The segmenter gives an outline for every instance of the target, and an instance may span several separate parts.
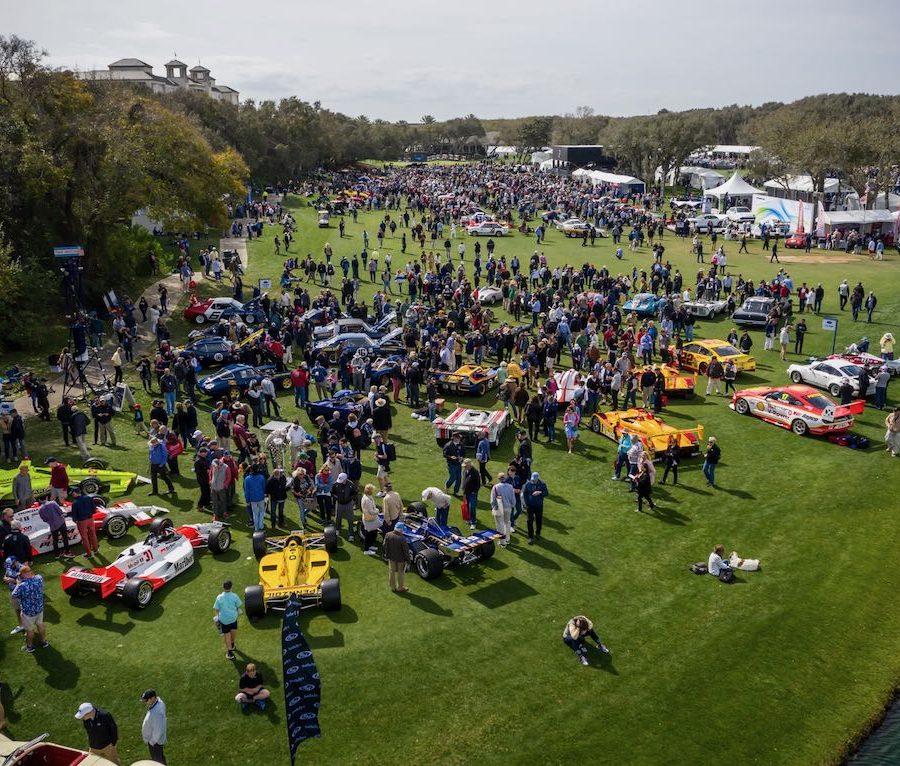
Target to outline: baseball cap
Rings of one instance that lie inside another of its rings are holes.
[[[158,696],[154,689],[148,689],[142,693],[141,698],[142,701],[146,701],[152,698]]]
[[[82,720],[85,716],[91,713],[95,708],[91,703],[83,702],[79,707],[74,717],[78,720]]]
[[[348,477],[346,473],[340,473],[337,478],[338,483],[343,483],[347,481]]]
[[[53,456],[49,456],[45,459],[44,464],[47,465],[54,462],[59,462],[57,458]]]

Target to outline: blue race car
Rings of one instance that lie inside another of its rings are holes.
[[[220,316],[220,319],[229,319],[233,316],[237,316],[243,321],[248,324],[263,323],[267,321],[267,317],[262,308],[260,301],[260,296],[245,302],[241,308],[234,307],[226,308]]]
[[[394,354],[387,357],[383,357],[375,360],[372,364],[369,373],[369,378],[372,385],[387,385],[387,382],[395,371],[399,370],[404,357],[399,354]]]
[[[429,580],[439,577],[446,568],[454,568],[490,559],[495,553],[495,541],[504,536],[494,529],[487,529],[466,535],[456,527],[438,525],[434,518],[428,518],[426,505],[419,501],[410,504],[395,526],[395,530],[403,534],[408,544],[410,563],[422,579]],[[360,520],[360,541],[364,538]]]
[[[291,388],[290,372],[275,372],[275,365],[263,365],[256,367],[245,364],[230,364],[217,373],[201,378],[198,382],[199,389],[205,394],[213,398],[226,396],[232,400],[236,400],[247,391],[252,382],[260,380],[267,375],[272,379],[277,389],[287,390]]]
[[[366,394],[350,389],[344,389],[336,392],[333,398],[316,401],[306,401],[305,408],[310,420],[314,422],[319,415],[324,416],[326,420],[331,420],[334,412],[338,412],[340,420],[346,422],[350,413],[355,412],[362,421],[367,417],[364,413],[368,411],[368,402]]]
[[[650,293],[638,293],[624,304],[623,309],[624,313],[634,313],[640,316],[655,316],[660,299],[656,296]]]
[[[403,328],[397,328],[378,339],[374,339],[364,333],[343,333],[332,338],[316,343],[313,350],[314,355],[324,354],[331,363],[337,362],[341,355],[349,351],[355,351],[361,348],[374,355],[402,354],[405,350],[402,336]]]
[[[177,352],[183,358],[189,358],[192,354],[196,357],[202,368],[218,366],[229,363],[237,359],[238,353],[236,346],[228,339],[217,336],[204,336],[191,341],[182,349]]]

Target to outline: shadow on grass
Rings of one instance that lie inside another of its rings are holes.
[[[651,510],[646,510],[645,514],[650,516],[658,520],[669,524],[683,526],[690,522],[691,518],[677,511],[669,505],[662,506],[657,502],[656,507]]]
[[[20,686],[17,691],[13,692],[7,684],[3,684],[0,688],[0,703],[4,707],[7,721],[10,725],[21,721],[22,715],[15,710],[15,703],[24,691],[24,686]]]
[[[559,521],[552,519],[550,519],[545,516],[543,519],[543,526],[554,530],[563,534],[567,534],[567,531],[574,527],[566,525]],[[568,501],[564,502],[560,502],[560,504],[569,505]]]
[[[350,624],[357,623],[359,619],[358,613],[351,607],[343,604],[340,610],[332,612],[326,612],[325,614],[331,622],[339,624]]]
[[[414,594],[411,590],[401,594],[398,594],[400,598],[407,600],[413,606],[427,613],[443,617],[453,617],[453,610],[446,609],[433,600],[427,597]]]
[[[130,620],[124,623],[118,623],[114,621],[117,612],[112,605],[107,605],[106,612],[106,619],[102,619],[96,616],[94,612],[90,612],[78,618],[76,621],[82,627],[102,630],[120,635],[126,635],[135,627],[133,622]]]
[[[618,676],[619,672],[615,669],[611,654],[601,652],[598,648],[588,646],[589,668],[595,670],[600,670]]]
[[[559,571],[561,567],[558,563],[536,551],[534,546],[527,546],[521,547],[517,547],[515,551],[523,562],[543,569]],[[536,546],[541,545],[540,541],[536,541]]]
[[[754,495],[744,490],[734,489],[726,489],[722,487],[718,487],[720,491],[738,498],[745,499],[755,499]]]
[[[330,554],[332,561],[346,561],[350,560],[351,556],[347,546],[351,544],[343,540],[344,544],[339,546],[334,552]]]
[[[329,648],[341,648],[345,645],[344,632],[334,629],[329,635],[317,636],[307,632],[305,634],[311,649],[315,650]]]
[[[512,577],[492,584],[469,594],[470,597],[486,608],[491,609],[507,605],[526,598],[538,595],[538,591],[520,579]]]
[[[598,571],[595,565],[572,552],[565,549],[556,542],[542,538],[540,545],[545,550],[568,560],[590,575],[598,576]]]
[[[36,644],[37,648],[32,656],[40,667],[46,671],[45,683],[52,688],[63,690],[75,688],[78,684],[80,676],[80,667],[74,662],[66,658],[53,646],[42,648]]]

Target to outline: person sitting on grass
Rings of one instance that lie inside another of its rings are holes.
[[[592,622],[583,614],[569,619],[563,634],[563,640],[575,653],[582,665],[589,665],[585,640],[589,637],[593,639],[600,651],[609,655],[609,650],[602,642],[593,628]]]
[[[234,700],[240,703],[242,711],[247,711],[252,703],[261,710],[265,710],[270,691],[264,687],[263,677],[257,670],[255,664],[248,663],[245,670],[239,681],[239,691]]]
[[[723,558],[725,551],[725,547],[721,544],[717,544],[714,548],[709,557],[707,567],[708,574],[718,578],[722,571],[730,571],[732,568],[729,560]]]

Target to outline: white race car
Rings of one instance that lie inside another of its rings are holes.
[[[502,291],[500,288],[492,286],[478,287],[477,294],[479,303],[484,304],[494,304],[502,301]]]
[[[467,234],[474,236],[506,236],[509,232],[509,228],[503,224],[496,221],[483,221],[483,222],[467,227]]]
[[[854,396],[859,396],[859,383],[858,379],[862,368],[851,361],[837,358],[811,360],[809,364],[793,364],[786,370],[793,383],[806,383],[827,391],[834,397],[839,396],[841,387],[844,381],[848,380],[852,387]],[[874,395],[875,379],[869,376],[869,384],[867,390],[867,396]]]
[[[506,410],[482,410],[457,407],[452,413],[445,417],[438,417],[432,423],[436,440],[442,447],[457,433],[461,434],[463,443],[472,446],[476,445],[483,433],[487,431],[489,441],[496,447],[500,444],[502,433],[510,422]]]
[[[350,317],[344,317],[337,319],[326,325],[313,329],[313,336],[316,341],[332,338],[345,333],[363,333],[375,339],[382,337],[389,331],[396,317],[396,312],[389,312],[376,323],[370,324],[364,320]]]
[[[194,548],[208,547],[214,554],[224,553],[231,547],[232,537],[228,524],[219,521],[184,525],[175,529],[170,519],[156,519],[152,523],[146,539],[121,552],[109,566],[90,569],[75,567],[66,570],[61,576],[61,587],[67,595],[94,593],[103,598],[118,595],[129,608],[142,609],[149,605],[155,591],[194,565]]]
[[[703,299],[684,302],[682,304],[688,313],[696,317],[713,318],[724,313],[727,305],[727,300],[712,300]]]
[[[124,537],[131,525],[142,526],[149,525],[157,515],[168,513],[167,509],[157,506],[139,506],[130,501],[117,502],[109,506],[102,505],[102,498],[94,497],[96,508],[93,519],[97,533],[114,540]],[[28,537],[32,547],[32,552],[35,556],[53,551],[52,537],[49,527],[40,517],[39,512],[42,503],[36,503],[29,508],[17,511],[14,516],[14,520],[20,522],[22,533]],[[68,515],[72,505],[67,502],[60,504],[66,516],[66,526],[68,540],[71,546],[81,541],[81,536],[74,521]]]

